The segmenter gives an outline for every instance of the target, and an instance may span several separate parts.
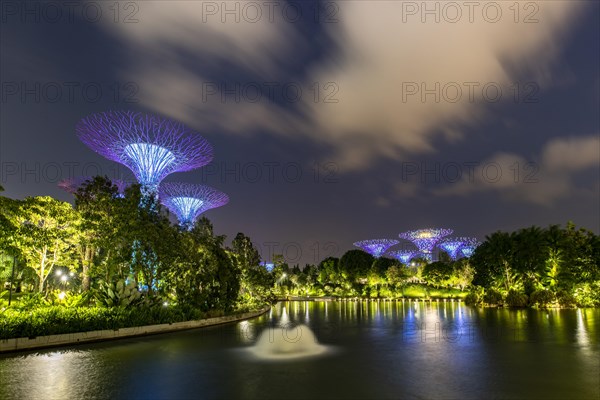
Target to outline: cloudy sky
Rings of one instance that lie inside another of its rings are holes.
[[[398,232],[425,227],[450,227],[460,236],[483,236],[496,230],[510,230],[531,225],[565,224],[568,220],[599,233],[600,105],[600,8],[597,2],[559,1],[518,2],[308,1],[229,2],[193,1],[88,2],[76,5],[66,2],[3,2],[1,7],[0,78],[2,84],[0,124],[0,181],[9,197],[48,195],[71,201],[55,184],[68,176],[103,174],[113,177],[132,178],[128,170],[93,153],[76,139],[74,127],[80,118],[95,112],[130,109],[155,113],[180,120],[206,137],[216,149],[213,163],[199,171],[171,175],[166,180],[209,184],[231,195],[230,205],[207,213],[218,232],[232,237],[240,230],[252,238],[268,260],[270,253],[283,253],[289,262],[314,263],[329,255],[341,255],[355,240],[397,237]]]

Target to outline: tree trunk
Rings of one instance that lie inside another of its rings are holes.
[[[93,255],[93,247],[87,244],[84,250],[84,255],[82,265],[82,287],[84,292],[89,290],[91,281],[90,276],[90,269],[92,261]]]

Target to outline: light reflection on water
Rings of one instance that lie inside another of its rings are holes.
[[[343,302],[282,302],[260,318],[216,327],[164,335],[20,354],[0,356],[0,399],[135,398],[337,398],[546,398],[553,399],[596,398],[600,395],[599,338],[600,310],[518,310],[470,308],[455,302],[419,302],[347,301]],[[260,335],[269,329],[282,332],[292,339],[300,324],[306,325],[314,335],[315,343],[340,350],[323,356],[296,358],[274,364],[257,363],[242,356],[242,349],[252,349]]]

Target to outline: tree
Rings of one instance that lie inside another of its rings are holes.
[[[443,285],[451,278],[453,271],[452,265],[448,263],[439,261],[430,263],[424,266],[422,274],[423,277],[426,281],[435,285]]]
[[[368,273],[375,259],[369,254],[361,250],[349,250],[340,258],[339,265],[339,270],[342,275],[342,277],[350,282],[355,282],[360,279],[366,279]]]
[[[240,295],[244,301],[251,302],[253,298],[257,298],[263,301],[270,301],[272,296],[271,289],[274,283],[273,276],[267,271],[266,267],[260,265],[260,255],[253,245],[251,239],[242,233],[238,233],[232,242],[232,253],[234,254],[238,268],[241,274],[240,281]]]
[[[496,232],[486,237],[486,240],[476,249],[471,259],[471,263],[475,270],[474,284],[486,287],[494,286],[503,286],[506,293],[516,283],[518,279],[512,267],[515,252],[513,240],[513,235],[503,232]]]
[[[101,248],[107,249],[104,254],[110,254],[110,250],[115,247],[117,228],[117,208],[120,201],[118,188],[106,177],[96,177],[82,186],[75,194],[75,207],[79,212],[82,218],[79,228],[81,234],[78,249],[82,266],[82,288],[84,292],[90,289],[95,258]]]
[[[21,204],[15,217],[17,226],[17,245],[26,261],[28,266],[34,270],[38,280],[38,291],[43,292],[47,278],[57,264],[65,265],[73,269],[72,263],[74,259],[78,235],[79,216],[69,203],[59,201],[49,197],[28,197]]]

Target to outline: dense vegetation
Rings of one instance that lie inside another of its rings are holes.
[[[209,313],[213,315],[255,309],[273,301],[271,273],[259,265],[258,252],[253,248],[250,239],[241,233],[234,238],[230,248],[224,245],[225,237],[214,234],[212,224],[205,218],[200,219],[191,231],[183,230],[169,220],[169,214],[152,198],[142,201],[138,185],[130,187],[123,197],[108,179],[97,177],[75,194],[75,206],[49,197],[30,197],[19,201],[0,196],[0,313],[4,331],[12,331],[5,324],[21,326],[20,332],[27,333],[35,319],[47,320],[47,331],[52,331],[63,316],[71,315],[64,308],[93,309],[78,314],[92,319],[105,314],[104,322],[89,323],[94,326],[108,326],[116,320],[112,313],[123,320],[151,323],[173,322]],[[14,289],[11,308],[7,311],[10,283]],[[96,308],[121,309],[109,312]]]
[[[439,261],[429,263],[417,258],[407,265],[384,257],[376,259],[361,250],[350,250],[339,258],[327,258],[317,265],[289,266],[281,255],[273,255],[274,268],[271,272],[261,265],[259,254],[248,237],[240,232],[227,248],[224,236],[215,235],[211,223],[202,217],[189,232],[171,223],[168,213],[153,199],[142,199],[138,185],[131,186],[123,196],[107,178],[97,177],[75,194],[75,206],[49,197],[31,197],[19,201],[0,196],[0,338],[93,329],[112,329],[143,324],[174,322],[259,308],[279,297],[291,296],[464,298],[467,303],[496,306],[573,307],[600,307],[600,237],[568,223],[567,227],[527,228],[511,233],[497,232],[488,236],[471,258],[453,261],[442,251]],[[9,287],[13,287],[12,306],[8,307]]]
[[[600,307],[600,237],[585,229],[578,229],[570,222],[565,229],[553,225],[545,229],[530,227],[512,233],[498,232],[490,234],[470,259],[463,258],[453,262],[444,252],[440,253],[439,261],[428,263],[420,259],[413,260],[408,267],[387,258],[375,259],[360,250],[350,250],[340,258],[328,258],[316,266],[308,266],[301,270],[297,267],[291,268],[281,263],[275,263],[275,274],[276,290],[279,295],[316,296],[326,295],[348,297],[412,297],[441,298],[464,297],[467,304],[483,304],[491,306],[532,307]]]

